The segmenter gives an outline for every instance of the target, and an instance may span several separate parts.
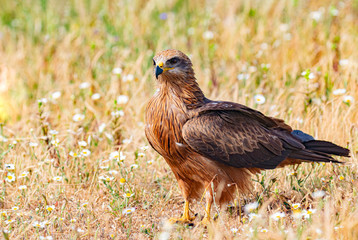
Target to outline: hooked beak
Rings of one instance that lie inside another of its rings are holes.
[[[155,70],[156,79],[158,79],[158,76],[164,72],[169,71],[167,70],[175,69],[172,67],[170,68],[166,67],[168,68],[164,68],[164,63],[162,61],[158,62],[158,63]]]
[[[155,74],[157,80],[158,78],[158,76],[163,73],[164,69],[163,71],[163,67],[162,69],[158,64],[156,67]]]

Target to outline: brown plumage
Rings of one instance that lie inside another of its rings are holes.
[[[201,198],[205,193],[207,205],[205,222],[210,220],[210,207],[213,200],[220,204],[233,200],[235,191],[245,192],[250,189],[250,175],[265,169],[270,169],[305,162],[338,162],[329,155],[349,156],[349,150],[325,141],[317,141],[307,134],[297,130],[293,131],[290,126],[286,125],[282,120],[268,117],[257,111],[237,103],[220,101],[212,101],[206,98],[196,82],[190,59],[184,54],[177,50],[168,50],[158,53],[153,59],[154,69],[159,85],[159,89],[150,100],[146,110],[146,124],[145,133],[150,144],[166,161],[174,173],[186,202],[183,217],[175,220],[186,222],[192,220],[189,214],[189,200],[197,198]]]

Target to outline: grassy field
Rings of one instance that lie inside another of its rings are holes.
[[[358,137],[358,0],[335,1],[282,0],[252,1],[171,1],[143,0],[136,1],[44,0],[39,1],[1,0],[0,9],[0,225],[1,239],[264,239],[358,239],[358,167],[357,163]],[[268,115],[283,119],[294,128],[303,130],[317,138],[331,141],[351,149],[351,158],[341,159],[347,164],[306,164],[263,172],[252,176],[255,188],[250,195],[241,195],[230,206],[212,209],[217,219],[206,229],[197,224],[204,214],[204,200],[191,204],[192,212],[198,214],[193,226],[168,224],[166,219],[181,215],[183,201],[174,176],[165,162],[147,143],[144,133],[144,111],[146,104],[156,89],[151,60],[155,53],[168,48],[180,49],[191,57],[199,84],[209,99],[236,101],[257,109]]]

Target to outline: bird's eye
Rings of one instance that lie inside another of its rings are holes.
[[[168,64],[173,65],[179,62],[179,58],[175,57],[170,59],[167,61]]]
[[[155,67],[156,63],[154,59],[151,60],[153,60],[153,64]]]

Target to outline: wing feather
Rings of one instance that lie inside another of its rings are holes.
[[[281,129],[282,121],[277,124],[274,119],[266,117],[261,113],[246,107],[242,111],[242,105],[231,103],[220,102],[216,104],[211,104],[211,108],[207,106],[201,108],[197,115],[186,122],[183,127],[182,131],[184,139],[191,148],[200,154],[212,160],[222,162],[228,165],[241,168],[249,168],[254,167],[259,168],[272,169],[279,165],[293,150],[303,149],[305,147],[298,141],[285,129]]]

